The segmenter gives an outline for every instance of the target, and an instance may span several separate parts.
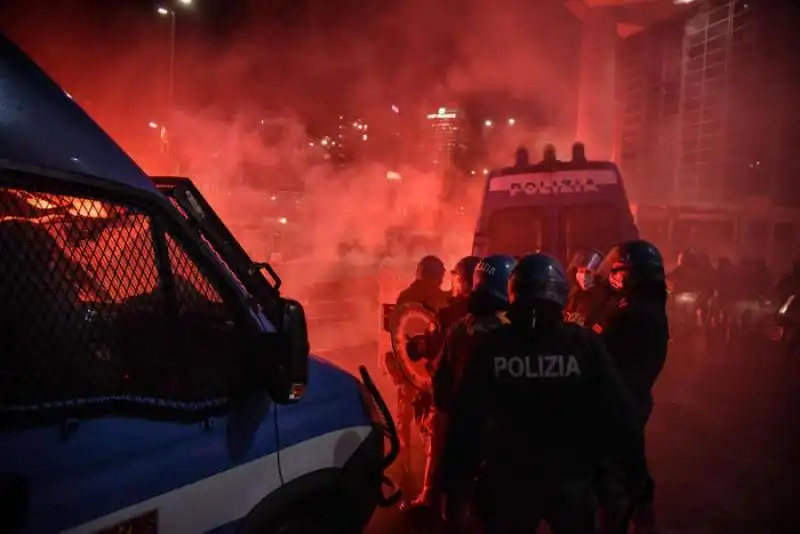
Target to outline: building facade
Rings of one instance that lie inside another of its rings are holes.
[[[423,150],[428,156],[431,165],[435,170],[444,172],[461,169],[464,157],[467,151],[467,139],[469,123],[463,110],[452,107],[440,107],[435,111],[427,114],[425,126],[426,131],[422,138],[424,145]]]
[[[621,41],[618,49],[617,90],[617,151],[633,202],[640,206],[640,217],[655,213],[643,206],[660,206],[662,212],[683,208],[693,213],[694,226],[657,218],[652,224],[659,235],[684,234],[685,246],[703,246],[724,241],[730,250],[719,250],[719,254],[775,257],[788,245],[797,243],[800,205],[797,166],[792,150],[798,140],[796,92],[800,87],[795,55],[799,38],[792,26],[798,11],[797,3],[786,0],[712,0],[698,3],[678,17],[665,21]]]

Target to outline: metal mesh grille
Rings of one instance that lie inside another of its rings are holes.
[[[173,322],[180,335],[180,342],[177,353],[172,355],[172,365],[184,371],[180,376],[180,383],[170,386],[182,392],[181,399],[199,401],[226,395],[226,388],[233,378],[235,345],[234,340],[234,322],[220,295],[209,280],[174,239],[167,234],[166,239],[169,258],[174,283],[177,316]]]
[[[218,293],[173,240],[168,237],[169,259],[174,273],[176,306],[168,307],[158,271],[150,216],[144,213],[112,202],[3,189],[0,193],[0,385],[0,413],[45,410],[70,404],[98,404],[121,399],[152,404],[166,401],[180,403],[206,401],[223,393],[230,370],[233,325]]]

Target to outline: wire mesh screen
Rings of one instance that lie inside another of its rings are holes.
[[[180,386],[185,392],[184,398],[196,400],[226,396],[226,386],[234,381],[236,344],[235,339],[235,324],[229,311],[218,292],[209,280],[174,239],[167,234],[166,239],[175,288],[176,313],[175,326],[181,334],[180,351],[174,356],[187,371],[183,376]]]
[[[0,388],[0,413],[40,411],[76,402],[95,405],[122,400],[145,402],[147,398],[180,403],[207,400],[223,391],[227,366],[193,373],[190,354],[220,350],[230,355],[232,325],[218,293],[173,240],[168,240],[177,306],[169,306],[159,273],[151,218],[143,212],[111,202],[4,189],[0,190]],[[210,328],[213,334],[197,337],[195,332]],[[217,362],[227,360],[217,352]],[[216,382],[205,377],[216,375]]]

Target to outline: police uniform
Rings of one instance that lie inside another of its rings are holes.
[[[570,292],[566,303],[564,315],[565,321],[577,324],[581,326],[591,326],[601,308],[603,307],[608,296],[603,287],[596,285],[587,290],[582,289],[579,287],[573,287]]]
[[[660,254],[654,246],[644,241],[635,241],[615,247],[608,256],[608,263],[600,268],[600,272],[607,274],[612,271],[627,271],[627,278],[608,302],[591,327],[602,339],[631,396],[639,422],[643,429],[650,417],[653,407],[652,389],[665,363],[669,339],[669,329],[666,311],[666,290]],[[649,474],[640,495],[626,495],[619,482],[616,466],[606,462],[601,477],[600,497],[605,519],[604,533],[626,533],[631,498],[635,498],[633,520],[637,532],[653,532],[655,528],[652,507],[655,485]]]
[[[564,317],[566,321],[578,324],[582,326],[589,324],[594,319],[594,315],[603,304],[608,295],[601,286],[594,284],[588,287],[582,286],[577,278],[581,271],[589,274],[593,277],[596,270],[602,261],[603,257],[601,253],[594,249],[588,248],[582,248],[575,252],[567,269],[567,276],[572,286],[565,306]]]
[[[410,453],[411,431],[414,419],[414,400],[418,392],[407,381],[391,353],[384,353],[381,363],[385,371],[391,378],[396,388],[396,410],[395,417],[400,447],[400,459],[405,477],[411,473]],[[446,269],[442,261],[434,256],[426,256],[417,264],[415,280],[397,296],[396,305],[401,305],[409,303],[419,303],[435,312],[446,305],[449,293],[440,289]]]
[[[463,500],[480,463],[485,459],[485,473],[490,497],[486,532],[509,534],[535,531],[539,522],[546,520],[555,534],[585,534],[593,532],[596,509],[595,492],[595,473],[601,459],[609,455],[619,457],[631,482],[637,481],[643,469],[641,433],[619,377],[603,345],[595,334],[574,324],[563,323],[561,317],[566,290],[563,272],[554,259],[541,253],[522,258],[517,269],[522,277],[543,277],[541,271],[553,267],[563,289],[556,302],[547,301],[546,292],[532,292],[533,299],[515,298],[507,317],[511,323],[495,329],[479,340],[468,361],[452,407],[446,439],[442,470],[444,487],[448,499]]]
[[[429,369],[435,373],[446,338],[454,324],[460,321],[469,312],[469,302],[468,293],[472,288],[472,272],[480,259],[469,255],[458,262],[452,272],[454,278],[459,277],[452,283],[456,294],[449,299],[446,305],[436,313],[436,320],[432,325],[432,329],[419,339],[411,340],[406,347],[409,357],[415,360],[422,358],[429,360]],[[438,460],[440,455],[444,421],[433,405],[432,393],[416,392],[415,411],[423,420],[423,433],[425,437],[425,464],[422,487],[419,496],[407,506],[402,504],[402,509],[415,508],[428,508],[439,504],[439,494],[435,480],[438,475]]]
[[[418,339],[411,339],[408,345],[408,349],[409,357],[413,360],[425,359],[431,361],[435,360],[439,355],[447,333],[450,327],[466,315],[468,311],[468,300],[464,295],[447,299],[446,304],[436,312],[436,320],[431,326],[430,330]]]

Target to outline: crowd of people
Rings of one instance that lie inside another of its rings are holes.
[[[720,257],[714,262],[705,254],[688,249],[678,255],[676,266],[667,276],[670,295],[669,305],[672,324],[676,338],[687,338],[694,333],[702,333],[711,346],[726,349],[749,349],[753,344],[775,342],[770,337],[776,311],[792,296],[800,291],[800,261],[789,272],[776,279],[765,261],[745,257],[736,265],[728,257]]]
[[[427,333],[409,338],[406,349],[409,359],[427,360],[432,374],[430,392],[409,385],[391,353],[384,362],[398,389],[396,418],[400,436],[404,470],[410,471],[410,433],[416,421],[425,429],[426,461],[420,495],[400,505],[409,515],[443,522],[445,532],[466,532],[478,528],[488,533],[532,532],[544,520],[554,534],[625,533],[631,523],[639,534],[656,532],[653,504],[655,484],[648,472],[643,433],[653,407],[652,389],[666,360],[669,335],[667,277],[660,251],[649,242],[639,240],[620,244],[606,254],[587,249],[577,252],[566,269],[553,257],[539,252],[519,258],[502,255],[463,258],[452,270],[451,294],[441,289],[447,271],[442,261],[431,255],[420,260],[414,281],[397,299],[398,306],[413,301],[429,308],[437,315]]]

